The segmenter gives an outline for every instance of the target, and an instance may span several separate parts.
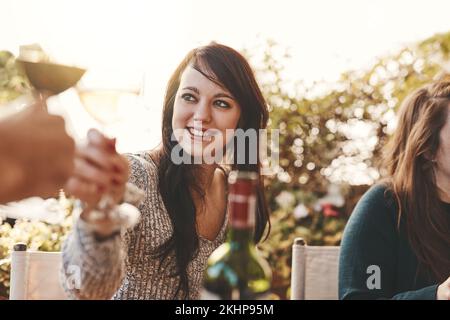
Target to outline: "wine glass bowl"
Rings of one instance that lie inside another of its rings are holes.
[[[82,105],[89,115],[101,125],[103,133],[106,133],[108,127],[120,122],[126,115],[128,109],[137,103],[139,92],[131,90],[119,89],[86,89],[81,86],[77,87],[78,94]]]
[[[79,81],[87,70],[77,67],[42,61],[38,62],[19,59],[15,60],[22,66],[27,77],[31,84],[35,89],[49,91],[53,94],[58,94],[76,85],[78,81]]]

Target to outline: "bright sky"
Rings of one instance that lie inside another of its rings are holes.
[[[349,69],[365,67],[378,56],[394,51],[405,44],[428,37],[438,32],[450,31],[450,0],[312,0],[308,1],[296,0],[172,0],[156,1],[134,0],[39,0],[0,0],[0,49],[7,49],[17,54],[19,45],[38,42],[57,59],[91,68],[125,69],[145,71],[145,107],[131,112],[121,128],[117,128],[121,151],[127,151],[152,147],[159,139],[160,113],[165,85],[171,73],[189,49],[215,40],[239,49],[256,47],[264,38],[271,38],[283,46],[291,48],[292,58],[287,66],[288,72],[287,77],[293,80],[321,80],[334,81],[340,73]],[[93,123],[82,111],[72,106],[69,112],[77,135],[81,135]],[[59,99],[62,104],[70,103],[70,93]]]

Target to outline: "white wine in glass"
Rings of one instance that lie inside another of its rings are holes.
[[[89,71],[76,88],[81,102],[85,110],[97,121],[101,128],[102,133],[111,138],[114,136],[110,128],[125,118],[130,109],[138,107],[141,97],[141,76],[137,81],[133,81],[128,77],[122,77],[116,73],[114,79],[108,78],[108,76],[99,72]],[[132,227],[139,219],[140,214],[136,207],[127,204],[123,204],[119,206],[114,205],[113,198],[109,195],[105,193],[99,203],[97,212],[99,219],[103,218],[106,213],[110,218],[117,221],[121,226]],[[143,192],[131,184],[127,184],[126,192],[129,198],[141,200],[143,196]]]
[[[111,89],[83,89],[78,92],[81,101],[86,111],[101,125],[105,127],[116,123],[123,119],[126,115],[127,109],[137,105],[139,96],[139,91]]]

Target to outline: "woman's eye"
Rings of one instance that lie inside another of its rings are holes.
[[[183,100],[190,102],[194,102],[196,101],[195,97],[191,94],[183,94],[182,97]]]
[[[230,104],[222,100],[216,100],[214,104],[219,107],[222,108],[228,108],[226,109],[230,108]]]

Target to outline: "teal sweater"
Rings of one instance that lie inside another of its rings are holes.
[[[339,299],[435,299],[437,288],[439,284],[433,277],[424,275],[418,272],[418,264],[417,259],[408,242],[403,228],[397,229],[397,207],[391,192],[386,192],[386,187],[380,184],[372,187],[360,200],[354,210],[346,226],[343,237],[339,265]],[[450,205],[444,204],[446,208],[450,214]]]

